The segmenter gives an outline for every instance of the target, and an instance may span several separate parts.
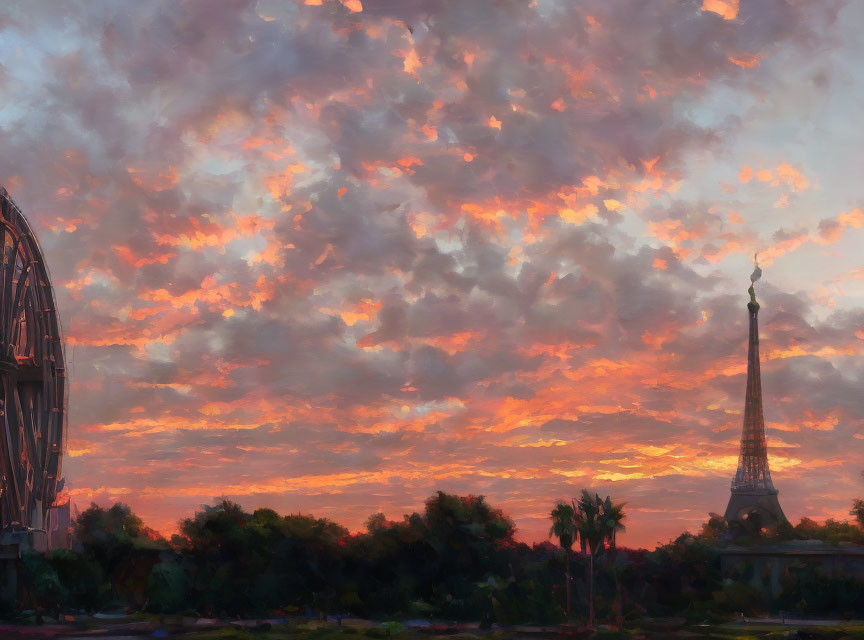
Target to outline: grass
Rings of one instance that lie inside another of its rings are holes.
[[[197,640],[252,640],[253,636],[252,632],[244,629],[228,628],[221,628],[223,629],[210,630],[189,634],[188,638],[194,638]]]
[[[261,631],[238,628],[223,628],[189,633],[183,637],[192,640],[347,640],[352,637],[358,640],[364,640],[368,638],[384,640],[387,638],[387,628],[322,625],[314,625],[279,624],[266,631]],[[438,637],[450,640],[479,640],[479,636],[465,633],[443,636],[438,636],[412,631],[391,629],[391,639],[396,640],[433,640]],[[497,633],[484,635],[482,640],[510,640],[510,634]]]
[[[778,640],[789,637],[791,633],[798,631],[798,638],[809,640],[864,640],[864,625],[858,622],[834,626],[796,627],[792,625],[749,623],[742,624],[734,623],[705,628],[708,634],[706,637],[727,640]]]
[[[299,621],[264,625],[259,628],[223,627],[212,629],[189,630],[180,637],[190,640],[550,640],[550,636],[542,636],[513,631],[499,630],[488,632],[463,631],[446,635],[406,628],[396,623],[385,623],[375,626],[339,626],[329,623]],[[864,624],[859,621],[828,627],[803,627],[759,622],[741,623],[736,622],[701,626],[688,626],[681,628],[681,637],[712,640],[778,640],[788,637],[797,630],[800,635],[794,636],[802,640],[864,640]],[[560,637],[569,640],[635,640],[640,637],[649,640],[672,640],[679,634],[675,631],[642,630],[637,628],[623,631],[596,631],[592,633],[576,632],[573,628]]]
[[[313,628],[301,626],[287,628],[283,625],[267,631],[258,631],[234,628],[226,628],[196,632],[182,637],[197,640],[338,640],[347,636],[357,638],[371,637],[365,633],[367,629],[328,627]],[[690,628],[685,630],[698,635],[689,637],[717,640],[781,640],[796,629],[791,626],[747,624],[733,628],[729,626]],[[810,627],[798,630],[804,634],[797,637],[809,640],[864,640],[864,625],[833,627]],[[652,632],[645,636],[633,631],[601,631],[586,637],[592,640],[629,640],[639,637],[654,639],[675,637],[675,633]],[[439,636],[413,631],[402,631],[396,637],[400,640],[453,640],[454,636]],[[477,635],[464,633],[458,635],[461,640],[487,640],[489,634]],[[525,640],[525,636],[500,633],[494,634],[501,640]]]

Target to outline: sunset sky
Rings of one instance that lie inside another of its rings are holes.
[[[75,504],[126,502],[153,527],[170,535],[180,518],[224,495],[251,509],[262,506],[329,517],[357,530],[376,511],[398,520],[436,490],[481,494],[513,516],[523,541],[545,540],[553,503],[589,487],[628,503],[624,544],[654,546],[724,510],[737,461],[746,374],[747,290],[754,252],[759,251],[763,388],[771,470],[787,517],[846,517],[852,498],[864,495],[864,75],[864,3],[821,0],[232,0],[19,2],[0,19],[1,180],[38,233],[58,298],[71,374],[68,450],[63,468]]]

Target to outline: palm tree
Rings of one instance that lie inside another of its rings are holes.
[[[613,503],[608,495],[602,505],[603,523],[606,532],[605,539],[613,549],[615,547],[616,539],[616,535],[618,531],[625,531],[625,526],[621,523],[626,517],[623,510],[627,503]]]
[[[625,517],[623,509],[626,503],[613,503],[608,495],[603,503],[602,525],[605,531],[605,546],[608,550],[609,565],[614,565],[616,557],[616,537],[618,531],[624,531],[625,527],[622,523]],[[622,626],[623,620],[621,593],[618,569],[613,566],[613,573],[615,580],[615,598],[616,622],[619,628]]]
[[[554,536],[558,538],[560,546],[565,550],[566,582],[566,616],[569,621],[571,614],[571,578],[570,574],[572,546],[576,540],[578,533],[576,526],[575,510],[573,506],[560,500],[550,514],[553,523],[549,533],[550,537]]]
[[[574,502],[574,511],[576,511],[577,529],[581,543],[583,553],[587,553],[589,561],[589,627],[594,627],[594,558],[601,547],[614,550],[617,532],[624,529],[622,522],[625,516],[623,511],[624,503],[615,504],[608,495],[604,501],[596,494],[592,497],[588,491],[583,489],[580,499]]]
[[[592,497],[587,490],[583,489],[581,498],[573,503],[580,514],[579,518],[578,529],[583,554],[587,553],[589,561],[589,577],[588,581],[589,591],[589,616],[588,623],[589,627],[594,627],[594,556],[604,538],[604,530],[600,519],[602,503],[598,496]]]

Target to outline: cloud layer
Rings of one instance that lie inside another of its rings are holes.
[[[629,501],[629,543],[652,544],[723,510],[736,461],[744,389],[748,260],[760,250],[764,381],[772,470],[788,515],[842,515],[860,488],[862,347],[861,266],[852,247],[862,240],[859,182],[835,169],[817,142],[825,136],[844,143],[843,83],[846,12],[858,11],[837,2],[718,0],[639,3],[491,0],[245,0],[148,2],[27,3],[4,18],[0,178],[39,232],[63,316],[72,376],[67,484],[75,502],[125,500],[153,526],[168,532],[194,507],[224,494],[245,504],[333,517],[355,528],[377,509],[397,518],[437,489],[484,494],[514,516],[525,540],[542,539],[552,502],[589,486]],[[802,125],[818,115],[822,128]]]

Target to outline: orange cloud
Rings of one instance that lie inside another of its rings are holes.
[[[592,203],[588,203],[577,210],[566,208],[560,210],[560,214],[562,219],[571,224],[580,225],[590,218],[598,213],[598,207]]]
[[[134,184],[146,190],[157,192],[163,191],[174,187],[178,182],[178,175],[176,169],[170,166],[163,168],[133,167],[127,168],[127,171]]]
[[[739,172],[738,177],[739,181],[746,184],[751,181],[754,177],[761,182],[770,182],[772,186],[779,186],[784,184],[791,187],[796,191],[802,191],[808,189],[811,184],[809,179],[798,169],[787,163],[783,162],[778,165],[774,171],[767,169],[762,169],[755,171],[750,165],[744,165]]]
[[[702,10],[715,13],[727,20],[732,20],[736,18],[739,10],[739,0],[703,0]]]
[[[327,308],[322,308],[319,310],[323,313],[339,315],[347,326],[352,326],[360,321],[367,322],[372,321],[376,316],[382,305],[381,301],[374,301],[370,299],[364,299],[357,303],[343,310],[337,311]]]
[[[730,62],[738,66],[746,68],[753,68],[757,66],[761,57],[758,53],[753,55],[736,57],[731,56],[727,57]]]
[[[264,177],[264,182],[271,196],[275,201],[283,204],[283,210],[290,210],[290,206],[283,201],[290,195],[293,182],[293,176],[306,170],[305,166],[300,163],[286,165],[288,166],[280,173],[271,174]]]
[[[176,247],[183,247],[195,250],[199,250],[206,247],[223,248],[232,241],[240,237],[250,237],[265,231],[272,230],[276,220],[264,218],[257,214],[251,214],[247,216],[239,216],[231,212],[234,224],[230,226],[224,226],[208,218],[203,222],[200,218],[190,217],[185,220],[185,224],[186,230],[179,233],[163,233],[151,232],[154,238],[158,244]]]
[[[781,163],[776,170],[776,179],[771,186],[776,186],[781,183],[783,183],[793,187],[796,191],[802,191],[810,187],[810,181],[804,176],[802,172],[786,163]]]
[[[167,262],[176,257],[176,253],[155,254],[151,253],[151,255],[139,257],[135,256],[130,248],[125,246],[114,246],[112,248],[117,256],[124,262],[136,268],[143,266],[157,263],[162,264],[167,264]]]
[[[363,8],[361,0],[339,0],[343,5],[352,12],[362,12]]]
[[[142,300],[159,303],[165,302],[175,309],[192,308],[201,303],[207,305],[212,310],[220,312],[229,307],[249,307],[258,311],[263,303],[271,299],[275,290],[275,285],[262,274],[258,278],[254,288],[245,289],[236,282],[221,282],[217,276],[208,275],[203,279],[199,288],[186,290],[179,294],[174,294],[164,288],[142,290],[137,296]]]

